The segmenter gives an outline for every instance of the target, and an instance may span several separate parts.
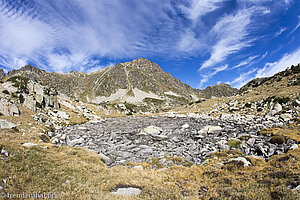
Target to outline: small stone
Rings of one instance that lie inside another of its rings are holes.
[[[143,170],[144,169],[143,166],[139,165],[135,166],[132,168],[139,170]]]
[[[297,149],[298,147],[298,145],[297,144],[293,144],[290,148],[291,149]]]
[[[251,148],[255,143],[255,138],[250,138],[247,142],[247,143]]]
[[[296,188],[292,189],[292,191],[299,191],[300,190],[300,186],[299,184]]]
[[[25,144],[21,144],[26,147],[30,147],[37,146],[37,144],[33,143],[23,143]]]
[[[142,190],[138,188],[130,187],[126,187],[128,188],[119,188],[115,191],[110,193],[117,195],[128,196],[135,196],[141,194]]]
[[[82,127],[78,127],[78,130],[89,130],[85,127],[81,126]]]
[[[101,153],[98,153],[98,156],[101,158],[99,159],[103,159],[105,162],[107,164],[111,162],[111,159],[107,156]]]
[[[185,124],[181,126],[183,129],[184,127],[184,129],[189,127],[189,124]]]
[[[169,137],[165,135],[155,135],[155,137],[163,139],[167,139]]]
[[[3,156],[7,157],[9,156],[9,154],[6,150],[2,149],[1,151],[1,155],[5,155]]]
[[[59,143],[59,139],[57,138],[52,138],[52,143],[55,144]]]

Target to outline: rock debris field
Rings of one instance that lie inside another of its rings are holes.
[[[53,143],[60,145],[67,145],[87,148],[96,152],[103,158],[109,167],[117,165],[124,165],[130,162],[134,163],[151,162],[152,158],[162,158],[166,154],[170,157],[182,157],[185,162],[191,162],[196,165],[203,163],[205,158],[213,152],[237,148],[245,155],[257,156],[266,159],[273,155],[284,153],[293,148],[297,148],[296,142],[292,140],[281,141],[276,140],[272,141],[271,136],[258,134],[258,130],[275,125],[283,125],[289,121],[276,117],[271,117],[267,118],[254,116],[245,116],[230,114],[224,114],[218,117],[197,114],[183,115],[184,114],[177,115],[171,114],[167,116],[128,117],[110,118],[100,121],[91,121],[85,124],[70,126],[48,133]],[[167,166],[173,163],[163,163]]]

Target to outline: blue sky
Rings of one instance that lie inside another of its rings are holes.
[[[270,76],[294,64],[300,63],[300,1],[296,0],[165,0],[37,0],[0,0],[0,66],[6,70],[17,69],[29,63],[47,71],[68,72],[73,70],[87,72],[95,71],[116,63],[129,61],[136,58],[143,57],[159,64],[163,69],[182,81],[196,88],[202,88],[219,83],[227,83],[238,88],[253,78]]]

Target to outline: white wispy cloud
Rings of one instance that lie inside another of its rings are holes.
[[[255,69],[250,70],[244,73],[239,74],[239,76],[232,81],[227,83],[231,85],[234,87],[239,88],[241,87],[252,79],[254,77],[250,74],[252,74],[257,71],[256,67]]]
[[[264,9],[263,12],[265,14],[270,14],[271,12],[271,10],[269,9]]]
[[[0,55],[0,64],[5,67],[6,70],[15,69],[17,69],[26,65],[27,63],[28,65],[28,61],[24,58],[19,58],[15,56],[10,56]]]
[[[85,1],[81,0],[71,1],[59,1],[33,0],[27,3],[20,1],[8,3],[4,2],[0,4],[0,52],[7,57],[12,56],[21,57],[38,64],[43,68],[55,71],[82,70],[84,63],[97,57],[124,58],[140,56],[141,51],[144,56],[151,52],[158,52],[174,48],[175,47],[167,42],[171,35],[176,36],[173,23],[169,21],[169,16],[165,14],[167,10],[172,11],[172,7],[169,1],[166,1],[158,3],[150,0],[140,1],[134,1],[130,4],[122,0],[110,1],[101,1],[93,0]],[[158,28],[158,35],[152,35],[153,28]],[[9,63],[10,60],[3,61],[12,68],[14,63]]]
[[[194,22],[198,22],[197,21],[200,17],[205,15],[219,8],[220,8],[220,4],[223,2],[227,1],[229,0],[200,0],[202,1],[196,0],[191,0],[189,1],[189,5],[188,7],[184,6],[181,6],[181,8],[185,13],[189,19],[190,19]]]
[[[228,65],[224,65],[213,69],[213,71],[212,72],[201,75],[201,79],[202,78],[198,87],[199,88],[203,88],[203,85],[207,82],[214,76],[220,72],[225,70],[228,69]]]
[[[252,61],[260,56],[256,55],[255,56],[251,56],[249,57],[245,60],[244,60],[238,64],[231,68],[231,69],[235,69],[240,67],[243,66],[250,64],[251,62]]]
[[[293,52],[284,54],[278,61],[271,63],[266,63],[265,66],[257,71],[256,78],[261,77],[266,77],[271,76],[279,72],[284,70],[292,65],[298,65],[296,64],[300,63],[300,47]]]
[[[217,23],[211,31],[210,34],[214,35],[218,40],[216,44],[212,47],[212,51],[209,59],[204,62],[199,70],[205,69],[203,68],[213,67],[217,64],[223,61],[230,55],[237,52],[246,47],[249,47],[252,40],[247,38],[248,34],[247,27],[251,22],[251,11],[247,9],[248,10],[242,10],[238,11],[235,15],[228,15],[224,17],[219,21]]]
[[[281,29],[275,33],[274,37],[277,37],[287,30],[287,28],[285,27],[281,27],[283,28],[279,28]]]
[[[110,62],[109,63],[105,65],[101,65],[99,62],[95,61],[93,62],[95,63],[90,63],[91,66],[92,67],[85,71],[85,72],[89,73],[98,71],[105,68],[106,67],[116,65],[116,63]]]
[[[298,17],[298,23],[294,29],[290,32],[290,34],[294,33],[300,26],[300,14]]]

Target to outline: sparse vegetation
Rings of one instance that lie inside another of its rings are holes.
[[[232,148],[239,148],[239,147],[242,142],[239,140],[235,139],[231,139],[227,142],[227,146],[228,145]]]
[[[155,105],[160,105],[164,103],[164,101],[159,99],[152,98],[148,98],[148,97],[142,100],[146,103],[153,103]]]
[[[270,142],[274,144],[282,144],[286,142],[285,137],[281,135],[278,135],[271,137]]]
[[[288,103],[291,99],[288,97],[280,97],[272,96],[270,97],[269,97],[263,102],[268,103],[273,102],[275,103],[284,104]]]
[[[18,88],[21,92],[23,92],[27,94],[29,93],[29,89],[28,89],[27,85],[29,81],[29,78],[21,76],[15,76],[11,77],[5,81],[7,82],[9,81],[14,83],[14,86]]]

